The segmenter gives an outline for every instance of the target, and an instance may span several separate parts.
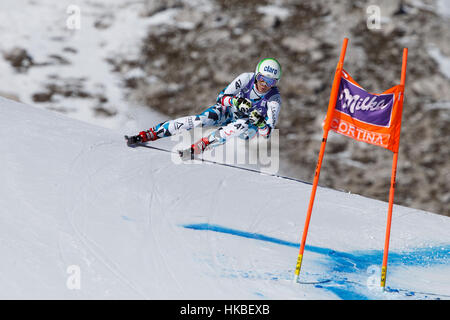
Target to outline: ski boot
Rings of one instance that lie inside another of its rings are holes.
[[[129,136],[125,135],[125,138],[129,147],[134,147],[140,144],[144,143],[148,141],[153,141],[157,139],[158,138],[156,134],[152,128],[148,129],[150,130],[145,131],[141,131],[138,135],[134,136]]]
[[[208,137],[204,137],[195,143],[191,145],[191,147],[184,150],[180,150],[178,151],[180,156],[184,161],[187,160],[193,160],[195,155],[201,154],[209,145],[210,143]]]

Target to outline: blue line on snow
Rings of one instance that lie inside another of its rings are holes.
[[[251,233],[234,229],[232,229],[216,225],[206,223],[201,224],[190,224],[182,226],[189,229],[200,230],[205,230],[234,235],[246,238],[254,239],[264,241],[270,242],[283,245],[294,247],[299,247],[299,244],[271,237],[256,233]]]
[[[127,216],[123,215],[122,214],[121,218],[126,221],[133,221],[135,220]]]
[[[369,267],[373,265],[381,265],[383,253],[382,250],[357,251],[352,253],[343,252],[325,248],[310,245],[306,245],[304,250],[324,255],[329,259],[324,263],[331,273],[335,274],[356,273],[366,272]],[[413,251],[403,253],[389,252],[389,266],[401,265],[406,266],[420,266],[425,267],[438,264],[450,264],[450,245],[440,245],[440,246],[425,248],[418,248]],[[292,247],[299,248],[300,244],[272,237],[257,233],[253,233],[212,224],[203,223],[201,224],[187,224],[182,226],[188,229],[210,231],[222,233]],[[368,297],[355,290],[354,283],[350,286],[351,281],[347,281],[346,277],[341,277],[338,286],[317,286],[326,289],[334,293],[342,299],[368,299]]]

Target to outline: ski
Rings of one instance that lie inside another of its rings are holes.
[[[127,135],[124,136],[128,146],[132,148],[141,147],[145,147],[154,149],[170,153],[175,153],[172,151],[152,146],[150,146],[138,140],[137,136],[133,136],[131,137]],[[180,157],[183,161],[193,160],[194,158],[194,153],[192,152],[192,148],[186,148],[188,149],[181,150],[177,150],[177,152]]]
[[[194,153],[192,152],[192,148],[188,148],[183,150],[178,150],[178,153],[180,157],[183,161],[194,160]]]
[[[125,135],[124,137],[127,143],[127,146],[133,148],[139,146],[144,144],[139,141],[141,140],[138,140],[137,136],[131,136]]]
[[[218,165],[237,169],[257,173],[277,177],[282,179],[294,181],[303,183],[311,186],[311,183],[306,181],[301,180],[296,178],[280,175],[277,174],[265,173],[255,169],[242,167],[236,165],[225,163],[219,162],[212,160],[205,159],[202,157],[197,158],[195,155],[190,154],[190,158],[187,160],[192,160],[192,158],[198,160],[202,162],[214,164]],[[178,154],[176,155],[180,156],[180,152],[187,155],[185,151],[190,149],[188,149],[173,151],[158,147],[148,145],[140,142],[129,147],[143,147],[169,153]]]

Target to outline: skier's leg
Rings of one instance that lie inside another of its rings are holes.
[[[163,122],[145,131],[141,131],[138,135],[130,138],[136,140],[136,142],[142,142],[153,141],[163,137],[167,137],[178,134],[184,130],[189,130],[198,127],[219,125],[225,116],[225,109],[220,105],[215,105],[210,107],[200,114],[197,115],[181,117],[176,119]]]
[[[208,137],[208,140],[218,145],[225,143],[229,139],[233,137],[245,135],[249,128],[249,119],[238,119],[224,126],[219,128],[211,133]]]
[[[179,133],[184,130],[190,130],[197,127],[204,127],[218,125],[222,118],[223,110],[219,106],[215,105],[215,106],[210,107],[200,114],[191,116],[187,116],[183,117],[173,120],[166,121],[157,125],[153,128],[152,128],[156,135],[156,139],[171,136]]]
[[[249,119],[238,119],[238,120],[231,122],[224,126],[217,129],[212,132],[206,137],[202,138],[191,146],[191,153],[196,154],[203,152],[206,148],[210,148],[218,146],[225,143],[228,139],[233,137],[240,136],[246,134],[249,128]]]

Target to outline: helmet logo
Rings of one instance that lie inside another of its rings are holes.
[[[272,73],[276,75],[278,70],[269,66],[265,66],[264,69],[264,71]]]

